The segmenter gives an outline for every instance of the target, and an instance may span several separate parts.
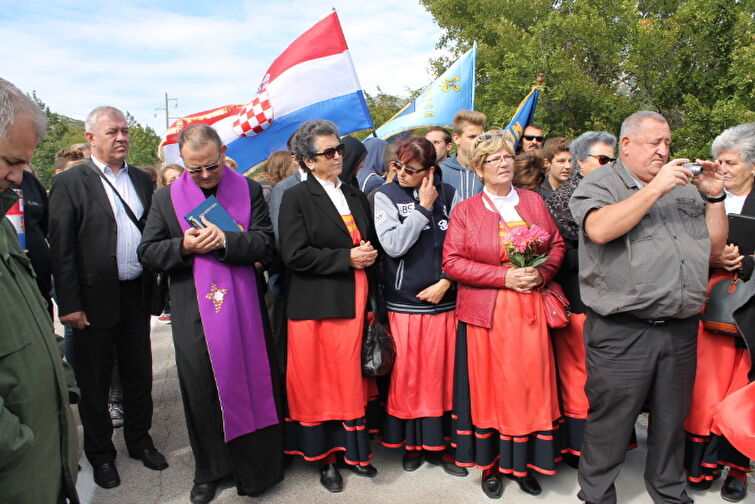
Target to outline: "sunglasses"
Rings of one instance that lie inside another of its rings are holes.
[[[529,141],[535,140],[539,142],[543,142],[544,138],[544,136],[528,135],[524,135],[523,138]]]
[[[205,166],[207,167],[189,168],[187,166],[186,171],[190,174],[198,174],[205,170],[209,172],[216,170],[220,165],[220,161],[217,162],[211,165]]]
[[[337,146],[325,149],[321,152],[314,153],[314,156],[324,156],[328,160],[333,160],[337,152],[341,156],[343,155],[345,148],[345,144],[341,143],[337,145]]]
[[[476,146],[480,143],[484,141],[488,141],[498,137],[504,137],[504,133],[502,132],[497,132],[495,133],[483,133],[477,136],[477,137],[474,144]]]
[[[607,164],[607,163],[616,161],[616,158],[607,156],[608,155],[597,155],[591,154],[588,156],[596,158],[601,166]]]
[[[408,175],[414,175],[418,173],[420,173],[426,170],[426,168],[417,169],[413,169],[402,163],[396,160],[392,162],[396,165],[398,171],[404,170]]]

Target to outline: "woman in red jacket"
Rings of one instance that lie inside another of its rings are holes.
[[[493,130],[480,135],[473,146],[471,165],[484,185],[483,192],[460,203],[453,213],[445,241],[443,268],[447,275],[458,282],[457,313],[460,322],[457,343],[457,366],[455,372],[454,406],[456,457],[458,465],[475,466],[483,470],[482,489],[489,498],[498,498],[503,490],[501,473],[516,481],[524,492],[537,496],[542,490],[530,469],[546,474],[555,474],[555,463],[561,459],[555,436],[560,417],[554,361],[542,299],[538,288],[548,283],[557,272],[565,252],[563,241],[541,197],[534,192],[512,187],[514,156],[501,130]],[[516,268],[508,261],[503,242],[510,229],[536,224],[549,234],[536,252],[548,255],[548,260],[536,267]]]

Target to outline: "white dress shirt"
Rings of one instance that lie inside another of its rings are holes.
[[[341,189],[342,182],[338,178],[335,184],[331,182],[321,179],[313,175],[315,179],[319,182],[335,206],[340,215],[350,215],[351,211]]]
[[[104,180],[100,180],[110,203],[117,224],[117,244],[116,255],[119,280],[123,281],[136,279],[142,274],[143,268],[137,257],[137,248],[141,240],[141,233],[125,211],[121,201],[110,186]],[[129,166],[125,163],[117,175],[114,174],[111,168],[92,156],[92,161],[116,189],[138,220],[143,215],[144,209],[141,201],[128,174],[128,169],[137,169]]]

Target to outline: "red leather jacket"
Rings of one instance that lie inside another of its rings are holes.
[[[458,204],[454,209],[444,243],[443,268],[447,275],[458,282],[457,313],[460,321],[489,329],[492,325],[493,315],[498,290],[504,288],[506,273],[509,267],[500,264],[498,232],[499,213],[486,209],[481,193]],[[550,239],[539,248],[538,252],[548,254],[548,261],[537,267],[547,284],[556,275],[565,254],[565,247],[561,236],[541,196],[532,191],[516,188],[520,201],[515,209],[527,224],[538,224],[550,234]]]

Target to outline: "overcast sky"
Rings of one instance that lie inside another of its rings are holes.
[[[0,75],[28,93],[33,90],[54,111],[82,120],[94,106],[109,104],[131,112],[139,122],[150,125],[161,135],[164,130],[164,113],[154,109],[164,106],[164,92],[178,99],[177,108],[170,104],[170,115],[177,117],[232,103],[245,103],[252,99],[267,68],[292,41],[336,7],[362,87],[372,94],[379,86],[384,92],[404,95],[407,88],[420,88],[430,83],[429,59],[438,55],[435,46],[441,34],[431,15],[415,0],[333,0],[326,2],[303,0],[225,1],[169,0],[157,2],[134,0],[116,2],[107,0],[89,4],[79,1],[1,0],[0,5]]]

